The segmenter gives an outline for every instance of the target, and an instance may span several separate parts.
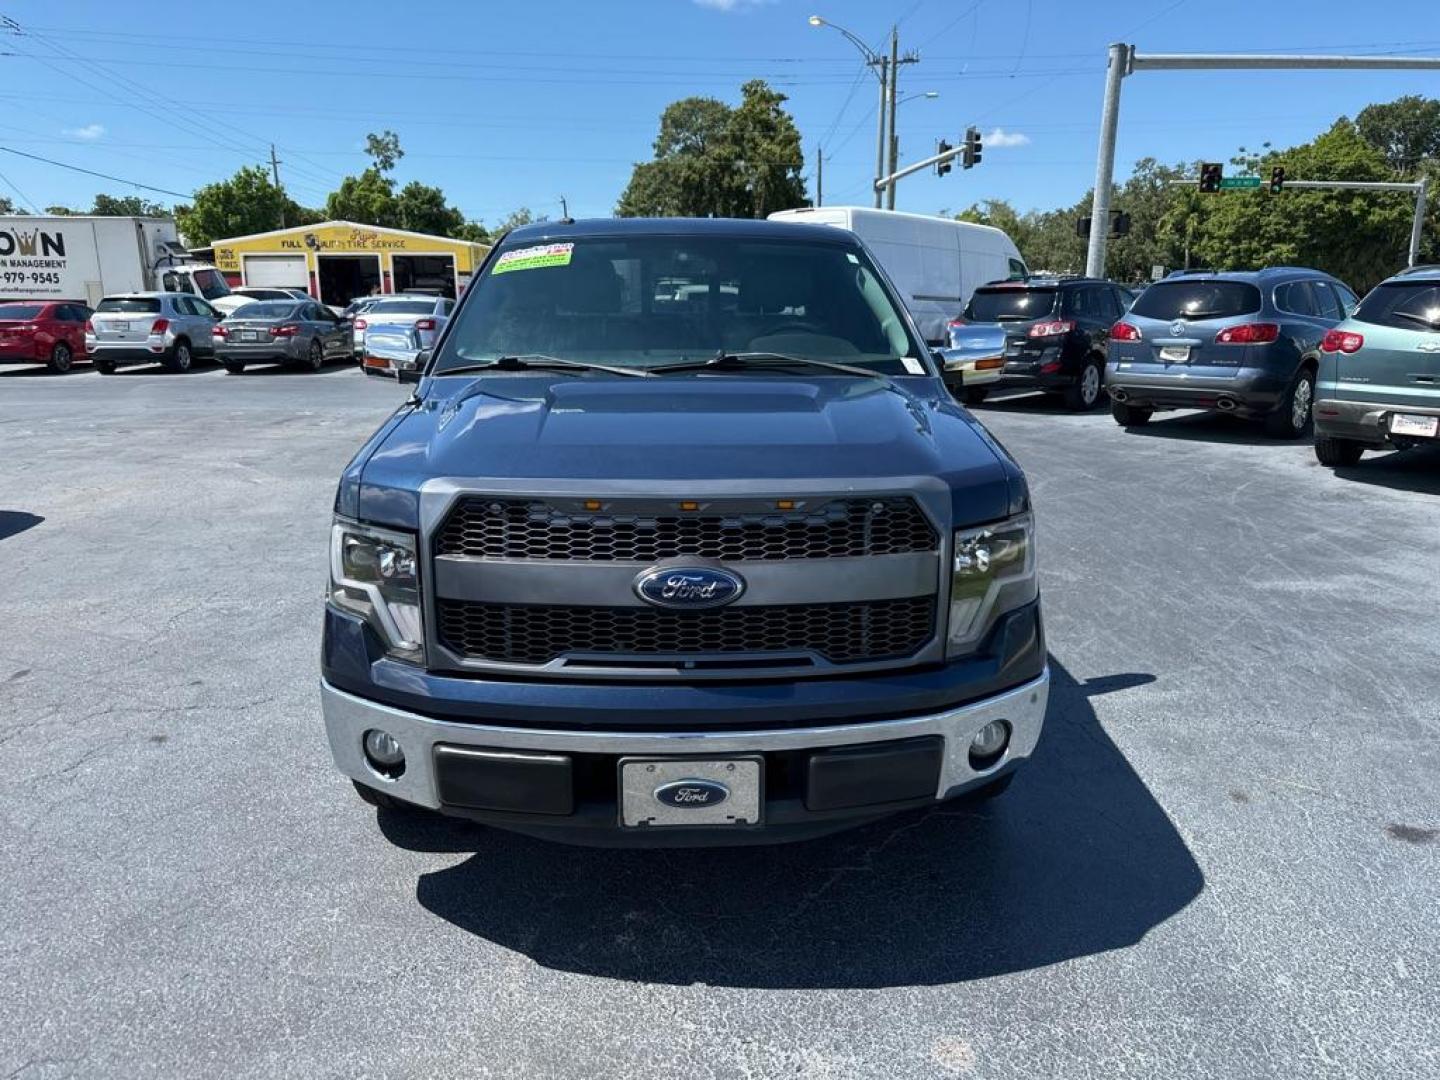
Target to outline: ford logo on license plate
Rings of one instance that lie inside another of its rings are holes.
[[[645,571],[635,579],[634,590],[640,599],[656,607],[693,610],[720,607],[732,602],[741,596],[745,588],[745,582],[739,575],[719,568],[679,566],[655,568]]]
[[[730,793],[727,787],[719,782],[696,778],[690,778],[667,783],[655,789],[654,796],[662,804],[679,809],[712,807],[724,802],[729,798]]]

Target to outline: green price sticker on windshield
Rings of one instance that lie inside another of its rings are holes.
[[[509,251],[500,256],[491,272],[497,274],[514,271],[569,265],[573,254],[574,243],[554,243]]]

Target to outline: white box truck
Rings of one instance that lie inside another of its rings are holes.
[[[932,216],[856,207],[840,206],[786,210],[770,214],[770,219],[829,225],[847,229],[858,235],[874,255],[897,288],[928,343],[940,347],[948,342],[947,323],[960,313],[977,287],[991,281],[1022,278],[1029,272],[1017,247],[1004,231],[993,227]]]
[[[103,296],[125,292],[156,290],[188,292],[213,300],[230,292],[225,278],[214,266],[189,261],[173,218],[85,216],[0,216],[0,300],[79,301],[93,308]]]

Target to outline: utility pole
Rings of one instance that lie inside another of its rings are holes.
[[[815,206],[819,207],[823,205],[823,151],[821,146],[817,142],[816,151],[816,189]]]
[[[283,195],[279,205],[279,227],[283,230],[286,226],[284,211],[283,189],[280,181],[278,169],[279,162],[277,158],[275,145],[271,143],[270,148],[270,156],[274,186]]]
[[[877,179],[886,174],[886,115],[887,97],[891,73],[888,58],[878,55],[871,63],[878,67],[879,79],[879,97],[877,121],[877,152],[876,175]],[[883,190],[877,186],[874,197],[874,206],[878,209],[883,207]]]
[[[898,36],[898,27],[892,25],[889,61],[888,101],[886,105],[888,116],[889,148],[889,168],[880,170],[881,174],[893,174],[898,171],[899,146],[896,119],[896,113],[899,96],[898,91],[898,73],[901,65],[918,62],[919,56],[912,52],[901,57],[899,53]],[[886,207],[891,210],[895,210],[896,192],[893,183],[886,192]]]
[[[565,196],[563,194],[558,198],[562,205],[562,219],[567,221],[571,218],[568,212],[568,203]]]

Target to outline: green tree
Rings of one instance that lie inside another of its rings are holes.
[[[137,196],[114,196],[102,193],[95,196],[94,203],[90,211],[91,215],[107,216],[168,217],[170,212],[161,204],[149,201]]]
[[[287,224],[299,224],[287,215],[299,208],[272,183],[269,172],[259,165],[240,168],[230,179],[207,185],[196,192],[192,206],[176,206],[175,213],[181,232],[191,247],[204,247],[217,240],[273,230],[280,226],[283,217]]]
[[[0,196],[0,215],[7,215],[15,213],[15,205],[12,200],[7,197]]]
[[[358,176],[348,176],[343,178],[338,188],[327,197],[326,217],[379,227],[400,227],[400,214],[393,181],[377,168],[368,168]]]
[[[482,222],[478,221],[465,221],[454,234],[455,238],[475,243],[488,244],[493,243],[493,238],[489,229]]]
[[[1390,103],[1369,105],[1357,115],[1355,123],[1360,137],[1383,155],[1390,168],[1402,173],[1409,174],[1425,162],[1440,158],[1440,100],[1407,94]]]
[[[373,167],[381,172],[391,172],[395,165],[404,155],[398,135],[387,129],[378,134],[372,133],[367,134],[365,153],[371,157],[374,163]]]
[[[45,207],[43,212],[47,215],[58,216],[75,216],[81,213],[75,209],[59,205]]]
[[[443,191],[439,188],[411,181],[396,196],[396,213],[402,228],[412,231],[456,238],[466,223],[464,216],[460,211],[447,203]]]
[[[762,217],[776,210],[806,205],[807,197],[801,173],[804,165],[798,129],[783,105],[787,97],[770,88],[762,79],[743,84],[741,102],[735,109],[714,98],[690,97],[673,103],[662,112],[652,161],[637,164],[616,208],[617,216],[695,216]]]

